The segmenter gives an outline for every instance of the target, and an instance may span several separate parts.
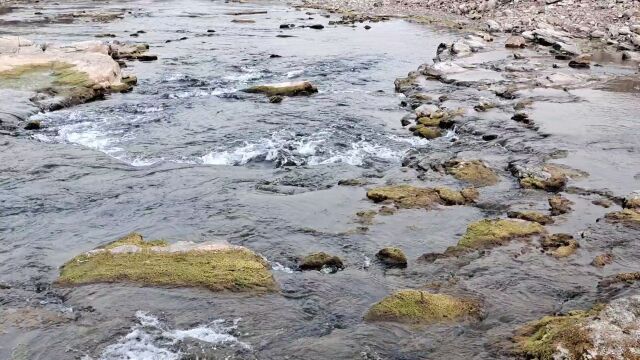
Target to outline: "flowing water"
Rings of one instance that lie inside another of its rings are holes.
[[[0,284],[0,304],[19,321],[0,323],[0,359],[480,359],[509,358],[494,347],[523,323],[554,311],[586,306],[596,297],[595,284],[601,275],[587,264],[605,245],[595,241],[576,257],[564,263],[516,243],[463,264],[453,261],[425,264],[414,260],[424,253],[441,251],[454,244],[468,223],[500,210],[453,206],[433,211],[405,210],[393,216],[379,218],[364,232],[354,214],[375,207],[365,197],[365,187],[336,185],[342,179],[363,178],[373,184],[417,180],[415,171],[400,166],[407,151],[439,152],[456,145],[456,132],[430,142],[414,137],[400,126],[402,97],[394,93],[393,80],[432,58],[439,42],[450,42],[456,35],[397,20],[372,24],[370,31],[361,25],[281,30],[279,24],[327,24],[331,19],[316,11],[300,10],[278,3],[245,4],[202,1],[136,1],[100,3],[99,10],[127,8],[126,18],[112,22],[24,23],[3,26],[0,31],[44,42],[82,41],[104,33],[115,33],[119,39],[146,42],[159,61],[130,63],[126,71],[136,74],[140,82],[132,93],[109,95],[107,99],[33,117],[46,127],[35,135],[0,138]],[[51,286],[60,266],[70,258],[133,231],[171,241],[221,239],[256,250],[270,261],[281,292],[262,296],[104,284],[61,289]],[[539,93],[533,116],[550,137],[536,138],[540,147],[557,146],[570,151],[562,161],[592,174],[582,185],[625,195],[640,186],[640,136],[637,116],[640,112],[637,92],[585,89],[573,93],[580,101],[549,92]],[[484,301],[485,318],[480,322],[417,327],[389,323],[367,324],[361,318],[371,304],[399,288],[418,288],[432,283],[449,284],[450,292],[471,293]],[[314,82],[321,91],[312,97],[293,97],[272,105],[266,97],[237,91],[250,85],[303,79]],[[343,257],[347,269],[334,274],[292,271],[298,256],[321,250]],[[385,270],[371,262],[377,250],[388,245],[401,247],[410,259],[408,270]],[[578,210],[557,228],[582,231],[606,211],[581,205],[590,199],[574,196]],[[545,202],[538,197],[521,198],[508,180],[482,194],[491,202]],[[97,2],[40,3],[47,13],[93,10]],[[640,246],[630,245],[622,249],[610,271],[639,267],[631,259],[640,253]],[[4,15],[5,20],[30,18],[37,7],[24,6]],[[259,10],[267,14],[233,16],[226,13]],[[633,73],[614,64],[602,72]],[[496,131],[519,134],[520,130],[506,127]],[[16,311],[26,303],[34,313]],[[627,239],[636,236],[631,231],[616,236]],[[253,19],[256,23],[236,22],[232,19]],[[598,240],[609,236],[594,230]],[[41,320],[52,313],[57,315],[48,322]],[[128,35],[144,29],[137,39]],[[39,318],[38,327],[26,320]],[[500,50],[489,56],[505,56]]]

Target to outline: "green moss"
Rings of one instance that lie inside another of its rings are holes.
[[[545,228],[537,223],[522,220],[502,219],[484,219],[469,225],[464,236],[459,240],[457,248],[480,248],[493,246],[502,244],[509,241],[514,238],[523,237],[543,233]]]
[[[407,258],[400,248],[387,247],[380,250],[375,256],[383,263],[388,266],[399,267],[407,267]]]
[[[364,318],[369,321],[389,321],[407,323],[424,324],[428,324],[458,320],[467,317],[477,316],[478,312],[478,305],[471,301],[460,299],[444,294],[434,294],[423,291],[411,290],[401,290],[385,298],[371,307]]]
[[[76,285],[103,282],[129,282],[155,286],[201,287],[216,291],[227,290],[236,291],[259,290],[271,291],[276,289],[276,284],[269,270],[269,266],[264,259],[247,249],[234,248],[212,251],[198,250],[178,252],[165,252],[151,251],[153,246],[167,247],[167,243],[161,240],[145,242],[140,235],[134,233],[107,245],[94,252],[80,255],[63,265],[57,283],[61,285]],[[113,253],[109,250],[122,245],[134,245],[140,247],[138,252]]]
[[[428,117],[421,117],[417,119],[417,123],[423,125],[427,127],[437,127],[440,125],[441,119],[443,117],[434,117],[436,118]]]
[[[457,179],[463,181],[467,182],[476,186],[488,186],[496,184],[499,180],[499,178],[491,168],[487,167],[481,160],[473,160],[469,161],[454,161],[450,164],[446,164],[446,171]]]
[[[343,262],[339,257],[330,255],[324,252],[318,252],[305,256],[301,261],[299,265],[301,270],[320,270],[325,267],[329,268],[334,271],[344,268]]]
[[[581,359],[584,354],[593,347],[588,332],[584,327],[588,319],[597,315],[603,307],[597,305],[594,309],[587,311],[574,311],[565,315],[555,316],[547,316],[537,321],[531,323],[519,330],[518,334],[515,338],[517,348],[516,352],[528,358],[543,360],[553,360],[556,352],[559,345],[568,350],[574,359]]]
[[[543,225],[551,224],[555,221],[549,216],[536,211],[512,211],[508,213],[508,217],[518,219],[536,222]]]

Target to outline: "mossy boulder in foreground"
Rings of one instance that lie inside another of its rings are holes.
[[[515,352],[520,358],[545,360],[562,359],[574,360],[589,359],[640,359],[640,344],[637,339],[640,335],[640,295],[635,295],[614,300],[605,306],[599,304],[587,311],[572,311],[565,315],[547,316],[537,321],[531,322],[519,330],[514,338]]]
[[[460,205],[474,202],[478,196],[477,191],[470,189],[464,189],[460,191],[443,188],[424,188],[407,185],[395,185],[389,186],[374,188],[367,192],[367,197],[375,202],[389,202],[393,203],[400,208],[432,208],[438,205]]]
[[[317,87],[308,81],[301,81],[299,82],[287,82],[283,83],[259,85],[244,89],[242,91],[250,93],[262,93],[270,97],[275,96],[293,96],[310,95],[318,92]]]
[[[162,240],[146,241],[138,234],[133,233],[106,245],[75,257],[61,267],[60,275],[57,281],[58,285],[78,285],[103,282],[129,282],[149,286],[201,287],[216,291],[226,290],[235,291],[274,291],[277,287],[268,264],[262,257],[243,247],[211,242],[202,243],[182,242],[169,244]]]
[[[369,310],[365,316],[365,320],[370,321],[386,321],[419,324],[429,324],[459,320],[466,318],[477,317],[479,313],[478,305],[472,301],[464,299],[460,299],[444,294],[435,294],[423,291],[413,290],[402,290],[396,292],[373,305]]]

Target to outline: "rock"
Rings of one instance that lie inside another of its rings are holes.
[[[467,161],[461,160],[451,160],[445,163],[445,171],[457,179],[479,187],[495,185],[499,182],[499,178],[492,169],[479,160],[471,160]]]
[[[552,215],[555,216],[568,213],[572,210],[571,205],[573,205],[573,202],[566,198],[560,195],[556,195],[549,198],[548,202],[550,206]]]
[[[612,206],[613,204],[613,202],[612,201],[607,199],[601,198],[602,199],[597,199],[592,201],[592,204],[603,207],[604,208],[608,208]]]
[[[365,25],[364,28],[366,30],[368,30],[372,28],[370,25]]]
[[[365,321],[384,321],[417,324],[430,324],[460,320],[467,318],[475,318],[479,316],[479,307],[477,303],[473,301],[464,299],[459,299],[448,295],[428,293],[429,292],[414,290],[400,290],[388,296],[379,302],[373,305],[368,311],[365,316]]]
[[[517,122],[523,123],[526,124],[531,124],[532,122],[527,113],[523,112],[516,112],[512,117],[511,119]]]
[[[514,338],[515,346],[515,355],[526,358],[537,359],[623,359],[634,358],[626,355],[640,353],[640,346],[636,340],[640,333],[640,319],[638,315],[640,311],[640,296],[634,295],[613,300],[605,306],[599,304],[587,311],[578,310],[572,311],[564,315],[546,316],[539,320],[530,323],[518,330]]]
[[[485,112],[496,107],[497,106],[493,103],[483,101],[478,104],[474,106],[474,110],[478,112]]]
[[[526,40],[524,37],[520,36],[511,36],[506,40],[505,44],[505,48],[524,48],[526,45]]]
[[[470,203],[476,200],[478,195],[468,190],[459,191],[442,188],[435,189],[429,188],[414,187],[409,185],[395,185],[376,188],[367,191],[367,197],[376,203],[383,202],[387,202],[395,204],[399,208],[423,208],[430,209],[440,205],[458,205]]]
[[[419,136],[426,139],[434,139],[439,137],[442,136],[442,132],[438,127],[434,127],[422,126],[421,127],[417,127],[414,132],[414,135]]]
[[[630,284],[640,280],[640,272],[627,272],[623,273],[619,273],[615,275],[607,277],[599,282],[598,285],[599,288],[604,288],[621,283]]]
[[[309,28],[314,29],[323,29],[324,27],[323,25],[319,24],[316,24],[309,26]]]
[[[318,252],[305,256],[300,262],[298,267],[302,270],[321,270],[326,269],[331,272],[336,272],[345,268],[342,261],[339,257],[330,255],[324,252]]]
[[[489,20],[485,22],[486,28],[489,33],[500,32],[502,31],[502,28],[499,23],[494,20]]]
[[[589,54],[583,54],[578,56],[569,62],[569,67],[582,69],[586,69],[590,68],[590,63],[591,55]]]
[[[284,98],[282,96],[278,95],[274,95],[274,96],[269,97],[269,102],[272,103],[280,103],[282,102]]]
[[[606,254],[601,254],[596,256],[590,264],[598,268],[602,268],[607,265],[612,263],[613,261],[613,255],[608,253],[604,253]]]
[[[563,166],[552,164],[546,164],[539,168],[523,168],[514,164],[510,164],[509,167],[513,175],[517,177],[521,186],[526,189],[535,189],[544,190],[550,192],[557,192],[562,190],[566,185],[569,178],[575,178],[585,176],[587,174]]]
[[[622,59],[626,61],[631,61],[640,63],[640,53],[631,51],[624,51],[622,54]]]
[[[541,213],[536,211],[511,211],[506,215],[510,218],[512,218],[536,222],[543,225],[552,224],[554,221],[552,217]]]
[[[545,237],[541,242],[542,247],[545,252],[548,253],[557,258],[562,258],[567,257],[573,254],[579,247],[579,245],[572,235],[569,234],[557,233]]]
[[[396,212],[396,208],[395,207],[385,206],[381,206],[378,212],[380,215],[389,216],[387,215],[392,215]]]
[[[605,32],[600,30],[594,30],[594,31],[590,33],[590,37],[594,39],[598,39],[603,38],[606,36]]]
[[[374,219],[377,214],[377,212],[373,210],[368,210],[366,211],[360,211],[356,213],[358,223],[366,225],[370,225],[373,224]]]
[[[60,275],[55,284],[66,286],[88,284],[99,282],[129,282],[149,286],[203,287],[215,291],[229,290],[234,291],[275,291],[277,287],[268,264],[262,257],[243,247],[217,242],[194,243],[190,242],[179,242],[172,245],[160,240],[145,241],[140,234],[133,233],[111,243],[75,257],[61,267]]]
[[[434,114],[441,109],[438,106],[430,104],[423,104],[416,108],[414,111],[417,118],[425,117],[429,117],[433,114]]]
[[[479,249],[497,246],[504,244],[516,238],[527,237],[544,233],[545,231],[543,226],[537,223],[516,219],[485,219],[470,224],[467,228],[466,232],[455,247],[448,248],[446,253],[455,253],[461,250],[466,250]]]
[[[262,93],[268,96],[307,96],[318,92],[317,87],[308,81],[301,81],[299,82],[291,82],[271,84],[259,85],[244,89],[242,91],[250,93]]]
[[[407,267],[407,259],[404,253],[398,248],[387,247],[380,250],[376,255],[377,259],[385,265],[389,267],[398,267],[403,268]]]
[[[451,47],[451,53],[455,54],[459,56],[465,56],[470,55],[472,51],[471,46],[462,40],[458,40],[453,43]]]
[[[41,129],[41,125],[40,121],[37,121],[33,120],[35,121],[30,121],[25,125],[24,129],[27,130],[37,130]]]
[[[604,218],[610,222],[616,223],[620,223],[624,225],[633,227],[640,226],[640,210],[630,209],[623,209],[622,211],[618,211],[607,213]]]
[[[635,209],[640,210],[640,192],[636,192],[624,199],[623,203],[623,207],[627,209]]]

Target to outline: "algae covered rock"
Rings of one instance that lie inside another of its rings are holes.
[[[400,248],[387,247],[380,250],[376,255],[377,259],[381,262],[387,266],[392,267],[401,267],[403,268],[407,266],[407,258]]]
[[[60,275],[56,282],[60,285],[78,285],[103,282],[128,282],[151,286],[201,287],[216,291],[226,290],[235,291],[274,291],[277,287],[268,264],[262,257],[243,247],[216,242],[195,243],[182,241],[174,244],[169,244],[162,240],[146,241],[138,234],[133,233],[106,245],[75,257],[61,267]]]
[[[442,136],[442,132],[440,128],[436,127],[428,126],[420,126],[415,128],[414,134],[423,138],[428,139],[428,140],[437,138],[441,136]]]
[[[242,91],[250,93],[262,93],[270,97],[277,96],[295,96],[310,95],[318,92],[317,87],[310,82],[306,81],[302,81],[298,82],[290,82],[270,84],[259,85],[244,89]]]
[[[400,290],[388,296],[379,302],[373,305],[365,315],[365,320],[370,321],[385,321],[418,324],[430,324],[442,322],[447,322],[476,317],[479,315],[479,307],[475,302],[464,299],[460,299],[444,294],[435,294],[423,291],[413,290]]]
[[[494,246],[501,245],[515,238],[519,238],[544,233],[544,227],[538,223],[516,219],[485,219],[473,223],[468,226],[466,232],[457,244],[457,249],[476,249]]]
[[[467,182],[475,186],[489,186],[498,183],[499,179],[495,172],[480,160],[463,161],[459,160],[453,160],[446,163],[445,166],[446,172],[459,180]]]
[[[598,255],[592,260],[591,265],[592,265],[598,268],[602,268],[606,266],[607,265],[612,263],[614,259],[613,255],[609,253],[605,253],[603,254]]]
[[[640,210],[632,209],[622,209],[624,210],[611,212],[606,214],[605,217],[609,222],[618,223],[628,226],[640,226]]]
[[[536,211],[511,211],[506,215],[510,218],[525,220],[535,222],[544,225],[551,224],[555,221],[549,216]]]
[[[344,268],[343,262],[339,257],[330,255],[324,252],[318,252],[305,256],[299,263],[299,268],[302,270],[321,270],[326,269],[331,272],[335,272]]]
[[[557,258],[562,258],[567,257],[573,254],[579,248],[579,244],[572,235],[568,234],[561,233],[557,233],[545,237],[541,242],[542,247],[544,251],[548,253]]]
[[[549,203],[552,215],[555,216],[567,213],[571,211],[571,205],[573,205],[573,202],[566,198],[561,195],[554,195],[548,199],[548,203]]]
[[[445,188],[437,188],[439,189],[415,187],[408,185],[394,185],[370,189],[367,193],[367,197],[375,202],[391,202],[400,208],[432,208],[438,205],[447,205],[466,204],[475,201],[477,194],[470,190],[457,191]]]
[[[635,295],[616,299],[605,305],[597,305],[589,310],[575,310],[564,315],[548,316],[530,323],[518,330],[514,338],[515,354],[522,358],[544,360],[567,359],[637,359],[640,354],[640,344],[637,339],[640,335],[640,295]]]

